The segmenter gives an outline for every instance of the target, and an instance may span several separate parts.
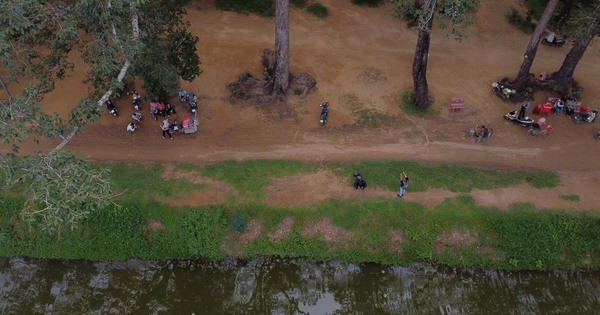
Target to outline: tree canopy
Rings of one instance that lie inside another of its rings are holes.
[[[22,215],[28,222],[39,223],[47,230],[55,231],[68,226],[72,227],[92,211],[102,208],[110,202],[112,194],[106,171],[93,169],[85,160],[61,149],[89,123],[98,120],[102,113],[102,106],[108,98],[117,95],[124,89],[124,80],[127,75],[142,78],[146,93],[153,97],[164,97],[177,92],[180,78],[191,81],[200,74],[199,59],[196,52],[198,38],[187,32],[188,23],[184,21],[186,0],[79,0],[16,0],[0,2],[0,64],[3,70],[0,75],[7,98],[0,98],[0,137],[3,145],[10,147],[0,158],[0,189],[24,183],[27,201]],[[85,63],[86,79],[90,92],[73,107],[68,117],[41,112],[41,101],[74,66],[72,56],[77,53]],[[17,157],[21,144],[27,137],[63,139],[61,143],[49,152],[40,152],[33,156]],[[20,91],[10,91],[10,83],[21,82]]]

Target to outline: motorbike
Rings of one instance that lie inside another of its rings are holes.
[[[118,112],[115,105],[114,104],[109,98],[106,102],[107,109],[110,115],[114,116],[118,116]]]
[[[320,116],[320,122],[321,126],[325,126],[326,123],[328,118],[329,108],[329,102],[324,102],[319,106],[322,108]]]
[[[590,123],[594,122],[596,118],[597,114],[598,111],[596,109],[592,109],[591,111],[587,113],[583,113],[575,114],[573,117],[573,121],[576,123],[584,123],[582,122]]]
[[[516,110],[508,113],[504,115],[504,118],[508,120],[516,123],[524,127],[528,127],[531,126],[534,121],[534,119],[530,117],[526,116],[522,117],[519,117],[518,112],[520,111]]]
[[[596,139],[600,140],[600,130],[595,134],[594,138],[595,136],[595,140]]]
[[[543,38],[542,42],[543,44],[555,46],[560,47],[564,45],[567,41],[567,36],[565,36],[562,38],[557,37],[555,33],[551,33],[549,34]]]
[[[512,96],[512,95],[516,93],[516,90],[512,89],[505,85],[500,82],[497,81],[492,83],[492,91],[499,97],[504,100],[509,101]]]
[[[192,113],[196,113],[198,108],[197,100],[197,96],[193,93],[190,93],[188,96],[188,102],[190,106],[190,109]]]

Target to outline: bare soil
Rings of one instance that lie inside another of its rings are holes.
[[[518,0],[482,1],[476,23],[468,31],[468,38],[460,43],[444,36],[444,32],[436,26],[433,32],[428,71],[428,79],[437,115],[422,118],[405,113],[397,101],[402,92],[412,89],[411,69],[417,33],[407,28],[405,22],[392,16],[390,3],[374,9],[359,7],[346,0],[321,0],[329,8],[330,16],[322,20],[300,9],[291,9],[291,70],[296,73],[309,72],[318,81],[317,90],[303,98],[290,94],[288,106],[279,107],[268,106],[260,107],[230,101],[226,83],[235,80],[245,69],[261,75],[260,55],[263,49],[274,47],[274,19],[217,11],[210,0],[194,1],[187,10],[192,32],[199,36],[198,48],[204,73],[195,81],[182,83],[185,90],[196,92],[200,97],[200,131],[191,135],[176,134],[174,140],[162,140],[158,122],[150,120],[148,100],[143,103],[144,123],[133,135],[124,131],[133,111],[129,98],[125,96],[115,100],[121,116],[105,116],[66,146],[93,161],[133,161],[145,163],[163,163],[182,162],[201,165],[226,160],[273,159],[294,159],[307,161],[414,160],[425,162],[463,163],[503,169],[542,169],[556,171],[562,176],[559,188],[540,190],[524,185],[511,188],[472,192],[475,200],[482,205],[507,209],[513,202],[530,202],[541,208],[563,208],[598,211],[600,202],[598,160],[600,144],[591,137],[598,129],[597,124],[575,124],[563,115],[546,117],[555,130],[549,139],[527,137],[523,128],[504,120],[503,115],[519,106],[503,102],[491,92],[491,82],[504,77],[513,77],[518,71],[529,36],[509,25],[505,16],[512,7],[523,8]],[[268,202],[274,205],[289,206],[305,205],[331,198],[355,198],[384,195],[395,199],[395,193],[373,189],[357,192],[345,182],[325,171],[313,174],[278,180],[268,191]],[[43,101],[44,111],[66,114],[86,92],[81,60],[75,60],[75,70]],[[600,95],[597,83],[600,68],[598,42],[587,50],[574,76],[585,89],[581,102],[594,108]],[[543,46],[539,48],[532,72],[551,72],[558,69],[569,49],[567,45],[561,48]],[[179,202],[185,204],[208,204],[220,202],[231,190],[224,184],[197,178],[213,187]],[[408,192],[406,199],[433,206],[454,195],[448,191],[436,190],[422,193]],[[494,137],[479,144],[463,138],[465,131],[477,124],[485,124],[495,129]],[[380,127],[366,127],[357,125],[361,109],[390,118]],[[319,127],[319,105],[324,99],[331,102],[330,120],[325,128]],[[451,97],[465,97],[467,107],[459,112],[449,112]],[[178,120],[189,114],[189,110],[174,97]],[[56,142],[44,142],[39,145],[31,144],[26,148],[30,151],[51,148]],[[291,180],[314,184],[298,189],[288,189]],[[558,195],[578,194],[579,202],[563,200]],[[550,94],[539,92],[532,104],[542,103]]]

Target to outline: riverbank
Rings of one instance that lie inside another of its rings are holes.
[[[0,227],[0,256],[100,260],[124,260],[130,258],[154,260],[203,258],[217,260],[229,257],[248,258],[260,256],[307,257],[316,260],[334,260],[401,265],[424,261],[459,267],[473,267],[514,270],[535,269],[593,270],[600,268],[600,217],[597,212],[573,211],[569,209],[539,209],[531,204],[513,203],[508,211],[479,205],[477,193],[527,187],[531,194],[550,190],[560,184],[557,174],[546,172],[505,171],[462,166],[437,164],[427,165],[402,161],[368,162],[354,164],[271,161],[224,162],[202,166],[188,165],[110,165],[116,190],[123,193],[118,199],[120,206],[93,213],[78,229],[61,231],[60,235],[49,235],[27,226],[17,215],[22,203],[15,192],[4,194]],[[397,172],[404,169],[413,179],[405,200],[396,197]],[[352,186],[353,169],[359,169],[370,186],[364,191],[356,191]],[[563,195],[558,198],[576,203],[580,195]],[[432,195],[429,201],[422,196]]]

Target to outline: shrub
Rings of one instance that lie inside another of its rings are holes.
[[[528,13],[526,17],[524,19],[515,9],[511,9],[511,13],[507,16],[508,19],[510,24],[517,27],[518,28],[528,34],[533,33],[536,27],[536,23],[534,23],[533,24],[531,15]]]
[[[274,0],[217,0],[215,3],[217,9],[228,11],[231,11],[242,14],[255,14],[261,16],[265,16],[269,17],[274,16],[275,8],[275,4]]]
[[[351,0],[352,3],[356,5],[363,6],[372,7],[376,7],[383,3],[383,0]]]
[[[291,3],[296,7],[301,9],[306,7],[307,5],[307,0],[291,0]]]
[[[319,3],[317,3],[310,5],[307,9],[307,11],[315,15],[320,18],[324,18],[328,16],[328,8],[323,5]]]

